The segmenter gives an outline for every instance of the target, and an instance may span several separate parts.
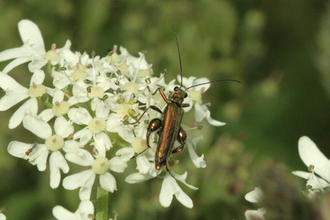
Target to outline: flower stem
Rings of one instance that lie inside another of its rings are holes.
[[[96,210],[96,220],[107,220],[108,218],[108,195],[109,195],[108,191],[104,190],[100,185],[98,185],[97,190],[97,198],[95,206]]]

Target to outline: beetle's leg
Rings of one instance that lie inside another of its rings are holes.
[[[159,92],[166,103],[169,103],[169,101],[165,94],[161,88],[157,89],[159,90]]]
[[[187,136],[187,135],[184,129],[180,126],[179,132],[177,138],[177,139],[180,144],[180,146],[179,146],[172,151],[172,155],[174,153],[182,152],[184,148],[185,143]],[[176,163],[177,165],[178,161],[173,161],[171,160],[173,159],[169,158],[173,163],[171,166],[167,163],[169,163],[169,161],[167,161],[166,166],[166,170],[174,177],[171,173],[170,171],[170,167],[175,165]]]
[[[163,91],[163,88],[165,87],[159,87],[159,88],[154,91],[156,92],[152,92],[149,87],[149,85],[147,88],[152,95],[155,95],[157,92],[158,90],[159,92],[166,103],[170,102],[168,100],[168,99]]]
[[[160,113],[160,114],[164,113],[156,106],[151,105],[151,106],[148,107],[141,115],[136,121],[132,123],[128,123],[129,125],[133,125],[138,123],[146,112],[150,109],[152,109]]]
[[[183,151],[185,143],[187,136],[187,135],[184,129],[180,126],[180,129],[179,130],[177,139],[180,144],[180,146],[179,146],[172,151],[172,153],[177,153]]]
[[[132,123],[128,123],[126,124],[133,125],[139,122],[143,116],[150,108],[160,113],[160,114],[164,114],[163,113],[157,106],[152,105],[148,107],[137,120],[138,121],[136,121]],[[149,87],[147,87],[149,91],[152,95],[155,95],[158,90],[159,92],[166,103],[168,103],[169,102],[165,94],[161,88],[158,88],[153,94],[151,91]],[[187,104],[188,106],[190,105],[188,104]]]
[[[160,128],[161,128],[163,123],[162,124],[162,120],[158,118],[155,118],[151,120],[147,129],[147,133],[146,136],[147,140],[147,144],[148,148],[150,148],[150,144],[149,139],[151,138],[149,138],[152,132],[154,132]]]
[[[137,154],[130,159],[132,159],[136,158],[139,155],[143,153],[148,149],[150,148],[150,143],[149,141],[151,133],[156,131],[157,130],[162,127],[162,123],[161,119],[157,118],[155,118],[151,120],[147,129],[146,139],[147,143],[147,148],[146,148],[142,151]]]

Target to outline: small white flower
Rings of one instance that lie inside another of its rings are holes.
[[[172,171],[169,172],[171,173],[167,172],[163,180],[162,186],[159,198],[160,204],[164,207],[169,207],[173,198],[173,194],[177,198],[179,202],[181,202],[184,206],[188,208],[192,208],[193,207],[193,203],[192,201],[186,193],[184,193],[176,181],[180,181],[181,182],[190,188],[194,190],[195,190],[199,189],[187,183],[186,182],[187,172],[181,175],[177,174]],[[145,181],[155,177],[161,173],[161,171],[157,170],[156,170],[154,166],[152,166],[148,173],[144,174],[140,172],[131,174],[130,175],[126,177],[125,181],[129,183],[133,184]]]
[[[81,201],[78,208],[76,212],[73,213],[61,206],[55,206],[52,211],[55,218],[59,220],[90,220],[94,219],[94,207],[92,202],[88,200],[84,200],[82,201]]]
[[[64,115],[67,114],[70,108],[70,103],[64,100],[64,97],[65,95],[63,91],[58,89],[53,90],[55,91],[51,91],[52,93],[53,98],[52,101],[53,107],[51,108],[46,109],[39,114],[39,117],[43,119],[43,120],[47,122],[54,117],[59,117]]]
[[[17,66],[23,63],[35,60],[36,61],[31,63],[31,66],[35,66],[34,68],[39,69],[47,63],[47,61],[44,57],[45,51],[44,42],[40,30],[36,24],[28,20],[24,19],[19,22],[18,25],[19,32],[23,43],[23,46],[16,48],[5,50],[0,53],[0,61],[10,60],[11,59],[15,59],[7,65],[3,71],[5,73],[7,73]],[[38,62],[40,59],[41,63]]]
[[[159,198],[160,204],[165,207],[169,207],[171,203],[174,194],[180,203],[181,202],[185,207],[190,208],[194,207],[193,206],[193,202],[192,201],[186,193],[184,193],[177,183],[176,180],[178,180],[182,182],[187,186],[192,189],[197,190],[197,188],[190,185],[185,182],[185,180],[187,176],[187,172],[186,172],[182,175],[175,174],[174,172],[170,172],[172,173],[167,173],[163,181],[161,190]],[[172,177],[174,176],[175,178]]]
[[[293,174],[301,177],[308,180],[306,185],[308,189],[312,190],[317,189],[322,189],[330,186],[330,160],[322,153],[311,139],[305,136],[304,136],[299,139],[298,144],[298,148],[300,157],[304,163],[309,169],[311,173],[300,171],[294,171]],[[318,176],[314,174],[320,175]]]
[[[99,155],[99,157],[94,159],[94,158],[89,152],[85,150],[81,150],[83,153],[83,155],[78,155],[74,153],[67,153],[66,156],[67,159],[72,162],[82,166],[91,166],[91,169],[83,171],[82,172],[65,177],[63,181],[63,186],[65,189],[72,190],[80,188],[79,194],[80,200],[89,200],[94,182],[97,174],[99,174],[99,182],[101,187],[105,190],[109,192],[114,192],[114,190],[117,190],[116,180],[113,176],[108,170],[113,170],[112,167],[113,163],[111,163],[106,157]],[[118,170],[118,164],[115,165],[115,171]]]
[[[30,163],[37,166],[39,171],[44,171],[46,168],[47,158],[49,153],[51,153],[49,158],[50,174],[50,186],[53,188],[57,188],[61,180],[60,169],[65,173],[69,172],[69,167],[65,159],[59,150],[63,148],[65,150],[72,151],[72,148],[76,148],[76,145],[72,145],[72,141],[65,141],[64,139],[73,133],[73,128],[72,124],[62,117],[56,118],[54,125],[55,134],[54,136],[51,128],[49,124],[44,121],[39,119],[34,116],[27,115],[24,119],[23,124],[25,128],[33,133],[40,138],[45,139],[45,144],[40,144],[32,150],[32,152],[28,155],[25,153],[31,148],[31,144],[26,144],[21,142],[13,141],[9,143],[8,148],[8,152],[12,155],[24,159],[28,159]]]
[[[84,145],[88,143],[93,137],[94,141],[98,143],[98,146],[104,146],[106,149],[97,149],[100,151],[104,151],[109,150],[112,146],[109,136],[104,132],[106,130],[107,122],[109,111],[109,109],[102,111],[96,110],[96,117],[92,118],[89,112],[84,108],[80,107],[81,108],[73,108],[68,111],[68,115],[71,120],[75,123],[79,125],[85,125],[86,127],[75,133],[73,137],[75,139],[79,139],[81,144]],[[101,105],[100,108],[105,109]]]
[[[188,149],[188,151],[194,165],[198,168],[205,168],[206,166],[206,162],[204,161],[204,157],[203,153],[199,158],[195,150],[198,142],[199,142],[204,139],[203,138],[202,134],[201,136],[194,138],[190,141],[187,141]]]
[[[10,119],[9,124],[9,128],[13,129],[19,125],[27,114],[36,115],[38,108],[37,98],[39,98],[47,92],[47,88],[42,84],[44,80],[45,75],[42,70],[36,70],[30,80],[30,85],[29,89],[26,88],[17,83],[13,78],[6,74],[0,72],[0,86],[7,94],[0,99],[0,112],[8,109],[25,99],[31,97],[20,107],[16,111]]]
[[[190,86],[194,86],[196,87],[193,87],[187,91],[189,95],[185,100],[185,103],[189,104],[189,107],[184,108],[185,112],[190,111],[193,106],[195,107],[195,121],[197,122],[201,122],[205,117],[209,123],[210,124],[214,126],[222,126],[226,124],[226,123],[215,120],[211,118],[210,114],[211,114],[207,107],[210,104],[202,104],[201,95],[203,93],[210,87],[210,84],[205,84],[199,86],[195,86],[203,83],[211,82],[206,78],[202,78],[196,79],[196,77],[188,77],[190,78],[183,77],[183,85],[187,88],[192,87]],[[178,80],[182,79],[180,78],[182,77],[178,76]]]

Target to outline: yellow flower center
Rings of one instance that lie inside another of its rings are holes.
[[[110,165],[109,160],[105,157],[98,157],[100,158],[96,158],[92,164],[92,170],[95,172],[93,173],[99,174],[103,174],[109,169]]]
[[[202,97],[200,92],[198,91],[191,90],[193,91],[189,91],[189,95],[193,100],[195,103],[201,104],[202,102]]]
[[[148,148],[146,142],[146,140],[140,137],[135,137],[132,141],[132,147],[136,153],[140,153],[141,152],[147,148]]]
[[[61,102],[56,101],[54,106],[52,107],[52,111],[54,115],[58,117],[63,115],[67,113],[69,109],[69,103],[65,101],[61,101]]]
[[[91,132],[95,134],[97,134],[105,130],[106,126],[106,122],[103,118],[95,117],[95,118],[91,120],[88,124],[88,127]]]
[[[54,135],[50,137],[49,137],[45,140],[45,144],[47,148],[48,149],[52,151],[56,151],[60,149],[64,146],[64,141],[62,137],[58,135]]]
[[[34,83],[32,83],[32,85],[28,90],[28,95],[33,98],[41,97],[42,95],[46,93],[46,88],[45,86],[41,84],[37,85]]]

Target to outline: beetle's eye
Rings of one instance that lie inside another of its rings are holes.
[[[174,89],[174,91],[176,91],[180,88],[176,86]]]
[[[188,94],[186,93],[184,97],[185,98],[187,98]]]

